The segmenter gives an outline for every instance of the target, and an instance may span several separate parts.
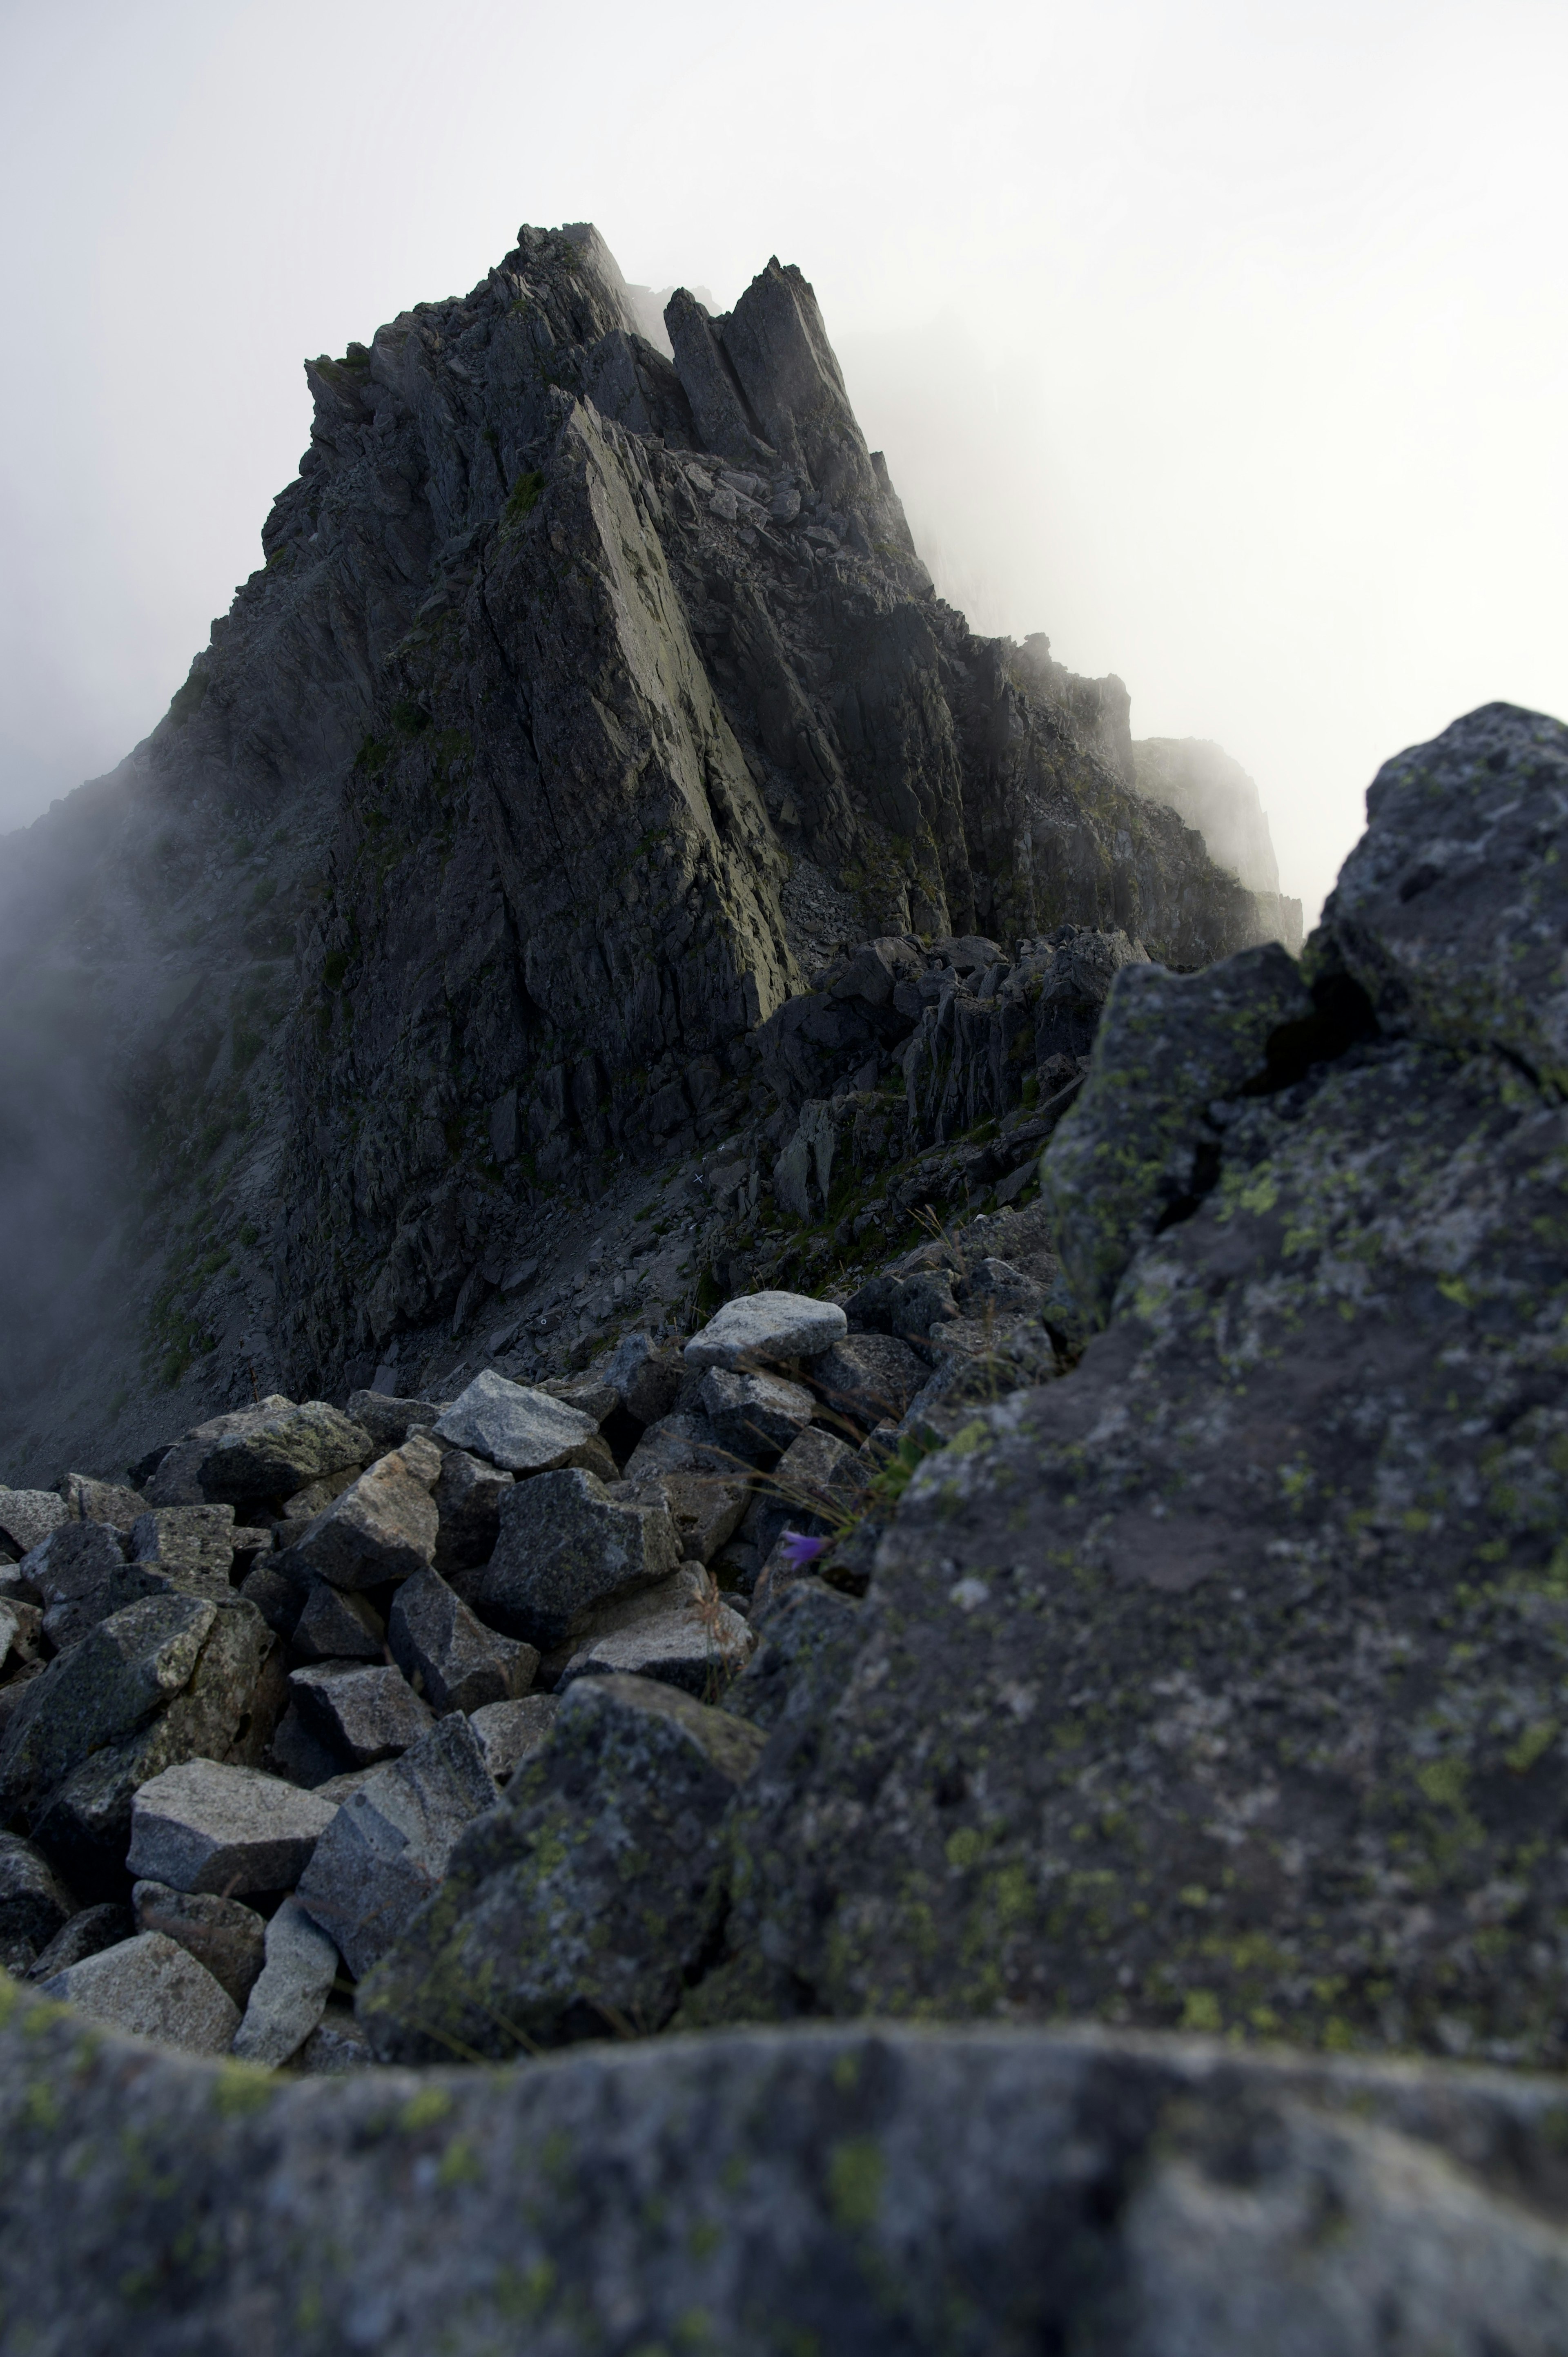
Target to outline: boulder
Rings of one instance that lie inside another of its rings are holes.
[[[43,1613],[39,1604],[0,1595],[0,1673],[6,1676],[26,1666],[31,1674],[34,1665],[44,1666],[41,1645]]]
[[[409,1577],[433,1561],[439,1515],[430,1495],[424,1460],[410,1464],[411,1450],[425,1445],[417,1434],[409,1448],[382,1457],[340,1493],[290,1542],[283,1567],[291,1574],[314,1575],[345,1589],[376,1587]]]
[[[393,1757],[417,1742],[432,1723],[432,1712],[396,1667],[327,1663],[292,1672],[288,1685],[309,1729],[337,1758],[339,1765],[367,1767]]]
[[[321,2018],[340,1964],[336,1945],[292,1893],[264,1926],[264,1964],[248,1996],[244,2015],[233,2040],[233,2052],[245,2061],[274,2068],[288,2061],[312,2034]]]
[[[310,1587],[291,1577],[276,1558],[263,1558],[253,1565],[242,1582],[239,1592],[274,1633],[285,1640],[292,1638]]]
[[[337,2076],[371,2065],[375,2058],[360,2027],[346,2005],[328,2003],[320,2021],[294,2059],[300,2073],[312,2076]]]
[[[399,1448],[413,1429],[433,1427],[440,1412],[436,1405],[419,1399],[404,1398],[361,1389],[350,1393],[347,1404],[347,1415],[370,1434],[374,1452],[382,1453]]]
[[[483,1818],[456,1849],[441,1887],[361,1981],[356,2009],[381,2059],[433,2060],[450,2053],[508,2055],[526,2046],[660,2029],[679,2003],[683,1972],[701,1952],[716,1921],[721,1861],[720,1820],[764,1748],[758,1729],[648,1677],[582,1677],[564,1695],[549,1744],[515,1771],[504,1807]]]
[[[621,1674],[651,1677],[713,1702],[742,1668],[757,1641],[744,1618],[725,1603],[707,1573],[684,1566],[668,1580],[597,1613],[585,1639],[561,1674],[562,1687],[585,1675]]]
[[[547,1740],[560,1705],[556,1694],[543,1694],[485,1705],[471,1714],[468,1722],[481,1744],[487,1767],[498,1785],[504,1785],[521,1761]]]
[[[123,1901],[107,1901],[83,1909],[72,1915],[27,1969],[26,1979],[32,1984],[42,1984],[70,1966],[132,1937],[136,1928],[130,1910]]]
[[[125,1565],[125,1548],[121,1535],[113,1529],[92,1522],[68,1521],[60,1525],[24,1556],[18,1567],[42,1602],[46,1616],[96,1596]],[[84,1634],[91,1619],[75,1634]]]
[[[668,1512],[656,1505],[622,1503],[589,1471],[568,1468],[516,1484],[501,1500],[500,1536],[490,1562],[470,1577],[465,1593],[483,1618],[545,1652],[555,1649],[583,1630],[596,1608],[667,1577],[681,1560],[679,1543]]]
[[[337,1587],[322,1579],[312,1580],[291,1629],[295,1652],[315,1661],[358,1659],[383,1663],[386,1657],[386,1623],[363,1595]]]
[[[31,1964],[78,1910],[78,1903],[44,1854],[18,1834],[0,1832],[0,1964],[19,1970]]]
[[[70,1517],[75,1521],[95,1523],[128,1533],[145,1506],[142,1496],[135,1489],[74,1472],[66,1475],[60,1486]]]
[[[0,1486],[0,1544],[7,1546],[17,1558],[22,1558],[70,1518],[65,1501],[54,1491],[16,1490]]]
[[[733,1298],[683,1348],[687,1368],[735,1368],[812,1358],[832,1348],[849,1330],[844,1311],[832,1303],[785,1292],[763,1291]]]
[[[484,1626],[436,1571],[428,1568],[403,1585],[394,1599],[388,1625],[388,1642],[394,1661],[438,1717],[455,1709],[468,1713],[486,1705],[513,1699],[524,1694],[539,1664],[539,1653],[533,1646],[502,1635]]]
[[[434,1431],[440,1439],[515,1474],[536,1474],[580,1464],[601,1465],[606,1450],[599,1437],[596,1419],[538,1389],[515,1383],[489,1369],[477,1377],[437,1421]]]
[[[196,1758],[174,1766],[141,1785],[134,1796],[127,1866],[132,1873],[184,1890],[233,1896],[249,1890],[275,1891],[295,1884],[332,1815],[334,1805],[257,1770]]]
[[[1208,1114],[1213,1101],[1238,1097],[1267,1076],[1270,1040],[1287,1026],[1305,1024],[1316,1012],[1298,969],[1276,943],[1240,952],[1194,974],[1176,974],[1155,963],[1123,967],[1112,982],[1084,1092],[1056,1130],[1040,1161],[1041,1195],[1065,1275],[1089,1316],[1101,1326],[1108,1319],[1118,1286],[1139,1246],[1191,1212],[1216,1181],[1220,1163],[1220,1133]]]
[[[209,1501],[238,1504],[252,1500],[286,1497],[308,1482],[367,1462],[374,1448],[366,1429],[324,1401],[308,1401],[297,1405],[286,1403],[267,1412],[253,1411],[251,1423],[215,1438],[201,1459],[197,1478],[203,1496]]]
[[[655,1344],[646,1332],[636,1329],[620,1339],[605,1367],[605,1380],[616,1388],[625,1410],[636,1422],[646,1426],[672,1413],[686,1370],[677,1351]]]
[[[353,1974],[361,1978],[442,1883],[459,1837],[475,1818],[494,1808],[499,1797],[478,1738],[461,1713],[445,1717],[401,1759],[380,1770],[343,1803],[299,1885],[298,1900],[332,1938]]]
[[[262,1427],[294,1404],[275,1394],[248,1408],[225,1413],[196,1426],[179,1441],[157,1454],[156,1462],[134,1469],[134,1478],[140,1479],[145,1504],[153,1508],[207,1501],[199,1478],[201,1468],[219,1442]]]
[[[867,1433],[883,1421],[899,1422],[927,1380],[929,1369],[908,1344],[892,1334],[852,1333],[819,1359],[812,1367],[812,1385],[828,1408]]]
[[[170,1595],[149,1598],[102,1621],[69,1652],[60,1656],[28,1688],[6,1726],[0,1749],[0,1817],[20,1811],[36,1812],[75,1767],[134,1732],[188,1683],[219,1615],[216,1605],[198,1598]]]
[[[217,2054],[228,2051],[241,2018],[240,2009],[220,1985],[186,1949],[160,1933],[145,1932],[69,1966],[43,1986],[42,1994],[66,2002],[96,2021],[194,2053]]]
[[[778,1376],[732,1371],[713,1365],[703,1377],[699,1398],[720,1447],[751,1462],[772,1462],[811,1422],[816,1403],[809,1390]]]
[[[515,1476],[455,1447],[447,1448],[432,1494],[439,1517],[435,1559],[435,1568],[446,1577],[484,1564],[493,1552],[499,1536],[500,1495],[513,1484]]]
[[[175,1941],[209,1971],[239,2007],[244,2007],[263,1964],[266,1919],[236,1900],[209,1891],[189,1892],[156,1880],[141,1879],[133,1886],[132,1900],[135,1931],[159,1932]]]
[[[233,1506],[222,1505],[188,1505],[140,1511],[130,1527],[130,1554],[134,1559],[189,1576],[204,1576],[228,1580],[237,1536]]]

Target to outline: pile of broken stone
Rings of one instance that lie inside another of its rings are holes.
[[[711,1834],[761,1741],[742,1696],[729,1710],[769,1613],[806,1575],[864,1588],[878,1472],[925,1415],[943,1427],[930,1354],[891,1331],[850,1332],[844,1309],[797,1294],[760,1293],[733,1300],[682,1349],[634,1332],[599,1367],[539,1389],[487,1370],[448,1404],[351,1394],[345,1408],[275,1396],[210,1420],[132,1469],[132,1485],[70,1474],[55,1492],[0,1490],[0,1954],[10,1972],[88,2014],[197,2051],[334,2072],[377,2052],[441,2052],[408,1996],[410,1960],[423,1986],[431,1937],[427,1918],[457,1867],[482,1899],[485,1863],[538,1848],[541,1811],[546,1820],[570,1792],[569,1817],[623,1854],[606,1867],[623,1907],[628,1897],[628,1855],[658,1884],[660,1921],[701,1914],[712,1878]],[[482,2051],[555,2041],[595,2029],[570,1936],[533,1943],[546,1988],[509,1992],[503,2029],[476,2040]],[[636,2027],[657,2027],[679,1997],[681,1938],[650,1944],[675,1983],[650,1999],[647,1955],[628,1953]],[[660,1795],[685,1790],[683,1830],[632,1824]],[[889,1326],[893,1297],[867,1302],[868,1323]]]

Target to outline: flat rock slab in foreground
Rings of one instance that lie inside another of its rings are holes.
[[[757,1361],[771,1363],[821,1354],[843,1340],[848,1331],[845,1312],[834,1304],[810,1297],[768,1290],[734,1297],[684,1348],[687,1367],[736,1369]]]
[[[199,2346],[207,2357],[372,2349],[381,2357],[699,2347],[757,2357],[806,2349],[825,2357],[1024,2357],[1067,2346],[1110,2357],[1361,2357],[1398,2350],[1541,2357],[1562,2350],[1568,2307],[1568,2107],[1557,2083],[1487,2072],[1251,2056],[1199,2041],[1091,2033],[843,2028],[761,2031],[589,2048],[503,2072],[370,2070],[341,2079],[269,2081],[49,2018],[0,1984],[10,2023],[0,2034],[0,2314],[76,2357],[152,2357]]]

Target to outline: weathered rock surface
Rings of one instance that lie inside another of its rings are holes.
[[[844,1314],[835,1304],[797,1295],[765,1291],[731,1299],[685,1346],[685,1361],[690,1368],[736,1368],[811,1358],[832,1348],[848,1330]]]
[[[307,1726],[346,1767],[369,1767],[396,1755],[418,1740],[431,1724],[432,1711],[396,1666],[326,1663],[291,1673],[289,1689]]]
[[[669,1513],[661,1506],[619,1502],[592,1472],[569,1468],[518,1483],[501,1500],[499,1541],[489,1563],[465,1581],[465,1593],[483,1619],[547,1652],[583,1631],[595,1609],[670,1575],[681,1560],[680,1546]]]
[[[388,1643],[394,1661],[437,1717],[455,1710],[469,1713],[486,1705],[515,1699],[524,1693],[540,1663],[537,1648],[487,1629],[435,1569],[426,1569],[398,1589],[388,1622]]]
[[[206,1575],[227,1579],[236,1544],[236,1524],[232,1505],[186,1505],[139,1512],[129,1525],[128,1552],[133,1559],[191,1576]]]
[[[139,1788],[134,1801],[128,1866],[132,1873],[191,1892],[209,1891],[225,1896],[287,1889],[297,1881],[332,1816],[332,1805],[257,1770],[195,1758],[166,1770]]]
[[[201,1460],[197,1479],[206,1499],[237,1504],[254,1499],[285,1498],[306,1483],[366,1462],[373,1447],[364,1428],[324,1401],[308,1400],[300,1405],[286,1403],[254,1415],[245,1426],[217,1437]]]
[[[9,1547],[20,1559],[69,1519],[65,1501],[52,1491],[16,1490],[0,1487],[0,1543]]]
[[[540,1390],[517,1384],[489,1370],[475,1380],[434,1426],[438,1438],[515,1475],[540,1473],[579,1463],[602,1464],[597,1419]]]
[[[718,1701],[729,1681],[742,1670],[757,1641],[746,1620],[723,1600],[706,1575],[686,1565],[671,1578],[596,1615],[585,1642],[571,1657],[560,1677],[563,1687],[582,1676],[607,1674],[650,1676],[681,1688],[704,1701]]]
[[[854,1332],[835,1345],[812,1366],[812,1383],[830,1410],[868,1433],[884,1421],[899,1422],[930,1372],[907,1343],[891,1335]]]
[[[720,1447],[745,1460],[772,1462],[810,1423],[815,1407],[811,1394],[802,1386],[776,1376],[735,1372],[714,1365],[704,1377],[699,1397]]]
[[[375,1454],[381,1454],[400,1448],[411,1432],[434,1426],[440,1410],[434,1404],[419,1399],[399,1397],[362,1388],[350,1392],[345,1407],[348,1416],[370,1434]]]
[[[717,1918],[721,1816],[763,1748],[753,1727],[650,1678],[582,1677],[564,1694],[548,1744],[514,1773],[504,1808],[485,1818],[455,1851],[445,1882],[360,1989],[356,2007],[379,2055],[431,2060],[446,2051],[496,2056],[628,2029],[645,2034],[668,2020],[679,1998],[683,1969],[694,1961]]]
[[[485,1705],[469,1715],[469,1724],[480,1742],[488,1770],[499,1786],[504,1784],[522,1760],[547,1739],[560,1704],[554,1694],[543,1694]]]
[[[274,2068],[288,2061],[317,2027],[340,1965],[337,1949],[331,1940],[291,1893],[265,1925],[264,1964],[248,1996],[243,2018],[233,2038],[233,2052],[245,2061]]]
[[[76,1911],[27,1967],[25,1977],[29,1984],[41,1985],[72,1965],[129,1939],[137,1928],[130,1910],[122,1901],[108,1901]]]
[[[429,1491],[436,1469],[409,1462],[413,1450],[424,1445],[417,1433],[405,1448],[387,1454],[340,1492],[290,1541],[283,1568],[318,1577],[345,1590],[375,1587],[412,1576],[434,1560],[439,1516]]]
[[[456,1712],[442,1719],[402,1758],[381,1769],[342,1803],[299,1885],[298,1900],[331,1937],[354,1975],[361,1977],[404,1932],[416,1912],[443,1883],[458,1839],[474,1818],[493,1808],[500,1796],[485,1761],[485,1749],[464,1716]]]
[[[294,1652],[308,1661],[360,1659],[379,1663],[385,1662],[386,1625],[367,1598],[354,1591],[336,1587],[324,1579],[313,1579],[297,1609],[297,1616],[290,1613],[288,1623]]]
[[[268,1926],[264,1918],[238,1900],[209,1890],[189,1891],[145,1878],[134,1884],[132,1897],[135,1931],[159,1932],[185,1949],[217,1980],[238,2007],[244,2008],[263,1965]]]
[[[637,2047],[601,2043],[501,2073],[451,2069],[277,2082],[221,2100],[232,2067],[148,2054],[107,2036],[90,2048],[64,2016],[29,2033],[27,2000],[15,1996],[0,2054],[0,2132],[11,2163],[0,2190],[0,2287],[8,2309],[91,2357],[156,2357],[177,2330],[222,2352],[296,2340],[302,2298],[326,2347],[373,2329],[384,2357],[477,2357],[527,2332],[539,2345],[675,2346],[695,2315],[718,2348],[817,2347],[822,2357],[1014,2357],[1040,2347],[1095,2347],[1110,2357],[1255,2357],[1262,2348],[1372,2357],[1397,2327],[1410,2349],[1552,2353],[1559,2344],[1568,2265],[1555,2081],[1241,2053],[1206,2042],[1081,2032],[822,2025]],[[70,2089],[70,2137],[48,2126],[38,2087]],[[156,2290],[134,2305],[122,2292],[129,2261],[156,2270]],[[138,2100],[134,2149],[122,2136],[129,2073]]]
[[[77,1902],[42,1851],[18,1835],[0,1832],[0,1964],[25,1970],[77,1910]]]
[[[516,1477],[453,1446],[444,1455],[441,1472],[431,1493],[439,1516],[435,1561],[436,1569],[445,1576],[481,1566],[493,1554],[499,1533],[499,1500]]]
[[[216,2054],[227,2050],[240,2019],[239,2008],[213,1976],[182,1946],[156,1932],[145,1932],[71,1965],[43,1985],[43,1995],[66,2001],[91,2019],[197,2054]]]

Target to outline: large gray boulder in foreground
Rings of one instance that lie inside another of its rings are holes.
[[[585,1630],[596,1609],[673,1573],[681,1559],[681,1544],[666,1507],[613,1499],[596,1474],[575,1467],[518,1483],[501,1497],[499,1539],[489,1564],[461,1578],[461,1592],[484,1620],[546,1652]]]
[[[516,1383],[489,1369],[475,1379],[433,1427],[438,1438],[517,1475],[539,1473],[578,1463],[600,1464],[602,1450],[596,1419],[538,1389]]]
[[[847,1334],[846,1314],[835,1304],[810,1297],[766,1289],[732,1299],[686,1344],[683,1354],[688,1367],[738,1369],[756,1363],[766,1364],[812,1357],[829,1350]]]
[[[285,1889],[297,1881],[334,1813],[334,1803],[250,1768],[197,1758],[168,1769],[139,1788],[133,1803],[129,1871],[187,1891],[224,1895]]]
[[[198,2054],[227,2051],[241,2020],[240,2009],[217,1979],[181,1945],[157,1932],[146,1932],[69,1966],[43,1985],[43,1995],[68,2002],[93,2020]]]
[[[138,2045],[36,2007],[0,1981],[0,2314],[75,2357],[231,2357],[374,2348],[378,2357],[706,2349],[746,2357],[1029,2357],[1058,2349],[1111,2357],[1562,2357],[1568,2305],[1568,2215],[1560,2083],[1504,2073],[1247,2053],[1215,2042],[1105,2032],[839,2025],[591,2046],[500,2072],[371,2070],[332,2080],[278,2080]]]

